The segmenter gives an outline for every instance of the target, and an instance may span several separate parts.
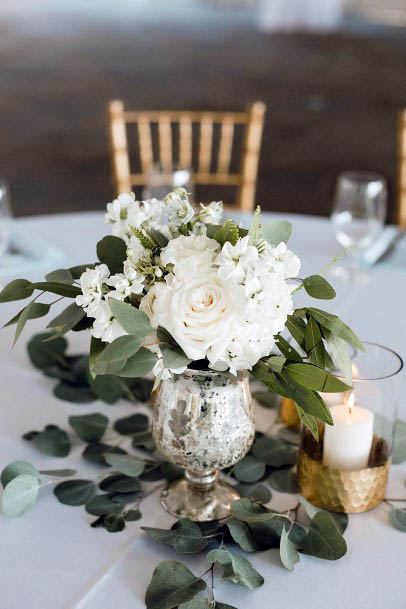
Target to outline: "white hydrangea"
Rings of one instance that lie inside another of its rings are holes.
[[[106,283],[110,275],[109,269],[105,264],[101,264],[92,269],[88,269],[80,276],[80,285],[82,293],[76,297],[76,304],[84,308],[88,316],[93,316],[93,314],[97,309],[103,297],[103,287]]]
[[[166,218],[170,230],[175,232],[181,225],[186,224],[191,221],[195,214],[193,208],[189,202],[186,189],[178,187],[164,198]]]

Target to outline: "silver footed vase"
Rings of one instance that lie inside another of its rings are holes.
[[[188,369],[184,372],[162,382],[156,394],[152,426],[154,440],[159,451],[168,459],[186,470],[184,478],[170,483],[164,490],[161,496],[163,507],[174,516],[185,517],[198,522],[203,522],[227,517],[230,513],[232,502],[239,498],[239,493],[230,485],[219,479],[219,470],[233,466],[247,453],[253,441],[255,432],[254,416],[247,371],[240,372],[237,377],[227,372]]]

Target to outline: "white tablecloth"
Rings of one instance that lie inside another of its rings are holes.
[[[39,501],[32,512],[19,519],[8,519],[0,514],[0,609],[142,609],[145,589],[157,562],[166,558],[185,560],[196,573],[204,572],[204,558],[177,555],[169,548],[146,540],[140,530],[140,522],[130,523],[124,532],[113,534],[89,527],[90,518],[82,508],[67,507],[57,502],[50,490],[43,490]],[[254,566],[265,576],[266,584],[256,592],[250,592],[229,583],[217,584],[217,599],[243,609],[298,609],[313,609],[321,606],[331,609],[403,609],[406,605],[404,578],[406,566],[406,536],[389,526],[385,504],[368,513],[351,516],[347,532],[348,554],[336,564],[303,555],[293,575],[281,567],[277,551],[272,550],[250,556]],[[114,420],[134,410],[125,402],[110,407],[98,402],[87,405],[74,405],[54,399],[51,389],[55,382],[44,377],[29,364],[25,348],[26,339],[43,325],[39,321],[30,324],[15,349],[11,349],[12,328],[3,330],[0,335],[0,366],[2,383],[0,421],[0,467],[15,459],[25,459],[44,469],[76,465],[82,474],[92,467],[80,460],[79,447],[65,460],[47,457],[19,437],[29,429],[39,429],[46,423],[56,423],[67,429],[67,415],[103,411]],[[384,343],[405,356],[406,334],[405,314],[406,272],[378,266],[372,269],[369,283],[357,287],[339,286],[337,304],[339,311],[362,338]],[[100,213],[87,213],[18,220],[27,228],[35,231],[66,250],[67,266],[94,261],[95,242],[108,232]],[[290,245],[302,258],[304,275],[318,270],[338,251],[328,221],[319,218],[290,216],[294,229]],[[142,506],[144,525],[165,527],[173,521],[161,508],[157,496],[152,495]],[[406,496],[404,465],[392,468],[389,496]],[[294,496],[275,494],[274,507],[285,510],[295,504]],[[87,338],[83,332],[70,338],[73,351],[85,351]],[[18,302],[0,306],[0,323],[7,321],[15,311]],[[261,424],[269,424],[269,412],[259,412]],[[403,419],[406,414],[403,403]]]

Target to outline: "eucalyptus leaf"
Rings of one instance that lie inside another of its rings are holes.
[[[45,454],[57,457],[65,457],[70,453],[71,444],[67,433],[63,430],[58,428],[46,429],[33,437],[32,441],[35,446]]]
[[[207,540],[203,535],[198,525],[187,519],[180,519],[177,524],[177,527],[170,530],[147,527],[140,527],[150,538],[159,543],[163,543],[171,546],[179,553],[189,553],[193,554],[198,553],[205,549],[207,545]]]
[[[243,585],[253,590],[263,585],[265,579],[257,572],[249,561],[243,557],[232,553],[228,550],[224,549],[213,549],[207,555],[207,559],[209,563],[220,563],[223,567],[223,580],[229,580],[237,584]]]
[[[276,468],[288,465],[294,465],[297,460],[297,450],[277,438],[268,436],[264,436],[256,440],[252,448],[252,452],[255,458],[259,461]]]
[[[72,284],[74,279],[70,270],[68,269],[57,269],[57,270],[49,272],[45,277],[46,280],[52,282]]]
[[[108,404],[115,404],[120,399],[125,396],[128,396],[128,388],[124,380],[113,375],[103,375],[95,377],[94,379],[90,377],[89,381],[90,383],[90,388],[95,397],[103,401]]]
[[[81,275],[88,269],[93,269],[95,268],[95,264],[91,263],[87,264],[79,265],[71,267],[68,269],[74,279],[80,279]]]
[[[40,474],[42,474],[51,477],[58,477],[60,478],[65,477],[69,477],[75,475],[76,475],[77,471],[78,470],[65,468],[66,469],[40,470]]]
[[[269,478],[269,482],[272,488],[279,492],[285,493],[289,493],[293,494],[298,492],[297,483],[297,477],[295,473],[290,470],[278,470],[271,473]]]
[[[331,299],[335,298],[336,294],[335,290],[325,278],[319,275],[313,275],[308,277],[303,280],[303,285],[306,291],[311,297],[319,299]]]
[[[392,461],[395,464],[401,463],[406,460],[406,422],[397,419],[395,434]]]
[[[176,464],[169,462],[163,462],[160,466],[160,470],[167,481],[172,481],[177,480],[183,477],[184,473],[184,469]]]
[[[271,245],[276,246],[280,243],[283,242],[287,243],[291,235],[292,229],[292,225],[288,222],[283,220],[281,221],[275,221],[277,220],[265,223],[262,228],[262,235]]]
[[[138,413],[133,415],[116,420],[114,424],[114,430],[123,435],[131,435],[138,432],[143,432],[147,430],[149,426],[149,420],[147,416],[141,413]]]
[[[389,518],[392,525],[397,529],[402,532],[406,532],[406,510],[392,507],[389,513]]]
[[[296,563],[298,563],[300,559],[299,553],[297,551],[295,547],[289,539],[289,535],[285,528],[283,528],[280,540],[280,555],[281,561],[284,567],[288,570],[293,571]]]
[[[30,510],[34,505],[36,501],[40,487],[38,477],[34,475],[26,474],[21,474],[12,479],[7,485],[2,494],[2,509],[4,514],[11,517],[17,517],[21,516]]]
[[[350,328],[335,315],[326,312],[316,308],[309,307],[304,310],[321,325],[335,335],[343,339],[357,349],[364,351],[364,347],[362,343]]]
[[[247,552],[254,552],[263,549],[261,545],[252,535],[248,525],[244,522],[235,518],[230,518],[232,519],[227,520],[226,525],[228,527],[230,534],[233,539],[241,548],[243,550]]]
[[[43,369],[56,364],[62,364],[66,366],[66,361],[64,357],[64,354],[67,347],[67,341],[63,338],[58,338],[55,340],[48,342],[43,342],[50,336],[49,333],[40,333],[33,336],[28,343],[27,348],[31,362],[36,368]]]
[[[250,498],[255,501],[265,504],[271,500],[272,496],[271,490],[263,484],[259,483],[240,483],[234,488],[240,493],[241,497],[246,497]]]
[[[285,373],[300,385],[308,389],[315,391],[320,391],[330,393],[339,393],[350,389],[350,386],[347,385],[342,381],[331,374],[311,364],[303,363],[293,363],[285,367]]]
[[[38,290],[51,293],[58,295],[67,297],[71,298],[75,298],[81,294],[80,288],[74,285],[70,285],[62,283],[46,281],[44,282],[37,282],[32,284],[33,287]]]
[[[162,345],[161,349],[163,360],[163,364],[165,368],[173,369],[177,369],[182,368],[188,365],[192,360],[187,357],[181,348],[169,345]]]
[[[50,309],[50,305],[42,303],[36,302],[32,302],[23,309],[19,315],[17,323],[14,341],[14,345],[16,343],[25,325],[29,320],[39,318],[47,315]]]
[[[23,279],[15,279],[7,284],[0,293],[0,303],[8,302],[12,301],[21,300],[27,298],[31,296],[34,290],[34,288],[30,281]]]
[[[53,392],[55,396],[59,399],[73,403],[79,403],[77,404],[88,403],[94,401],[95,397],[89,387],[73,384],[63,381],[61,381],[54,387]]]
[[[138,509],[132,509],[130,510],[129,510],[124,513],[124,517],[125,521],[137,521],[141,519],[142,518],[142,514],[140,510]]]
[[[122,515],[114,512],[109,514],[104,517],[104,525],[107,531],[113,533],[122,531],[125,527],[125,521]]]
[[[106,453],[104,456],[107,463],[113,467],[117,471],[128,476],[136,477],[143,473],[145,465],[142,460],[132,455],[121,455],[113,453]]]
[[[143,347],[141,347],[136,354],[129,358],[123,368],[116,372],[117,376],[129,378],[137,377],[141,377],[150,373],[158,360],[156,356],[149,350]]]
[[[234,466],[233,472],[236,478],[242,482],[255,482],[261,478],[265,473],[265,464],[260,462],[253,456],[249,455],[245,457]]]
[[[269,391],[258,391],[252,393],[252,397],[262,406],[266,408],[276,408],[279,403],[279,397],[276,393]]]
[[[91,443],[92,442],[98,442],[104,434],[108,425],[108,417],[100,413],[85,414],[87,415],[70,416],[68,420],[69,423],[81,440]]]
[[[17,460],[12,462],[6,466],[3,470],[1,474],[0,480],[3,487],[4,488],[15,478],[21,475],[30,475],[35,477],[39,480],[41,479],[40,472],[30,463],[26,461],[21,460]]]
[[[208,599],[200,596],[196,596],[185,603],[179,604],[178,609],[214,609],[218,607],[217,602],[214,608],[213,605]]]
[[[86,313],[82,307],[80,307],[74,302],[67,307],[48,324],[47,328],[51,329],[55,332],[55,336],[60,336],[64,334],[73,328],[85,317],[86,317]]]
[[[309,531],[303,541],[301,549],[303,553],[312,555],[327,560],[336,560],[345,555],[347,548],[345,540],[331,515],[325,511],[319,511],[313,518],[310,523]]]
[[[61,503],[71,506],[76,506],[83,505],[90,501],[95,494],[96,491],[94,483],[90,480],[79,479],[75,480],[63,481],[54,488],[54,494]]]
[[[130,335],[139,338],[144,338],[153,332],[153,329],[150,324],[148,316],[144,312],[129,304],[115,299],[110,299],[110,306],[113,314],[117,319],[122,328]]]
[[[107,265],[111,274],[122,273],[123,271],[123,264],[127,257],[127,248],[125,242],[117,236],[107,236],[97,243],[97,254],[99,261]]]
[[[138,479],[134,477],[122,474],[114,474],[107,477],[100,483],[100,489],[106,492],[111,493],[124,493],[137,492],[141,489],[141,485]]]
[[[171,560],[167,560],[158,564],[153,573],[151,581],[146,592],[145,601],[147,609],[173,609],[181,604],[190,600],[199,592],[206,588],[206,584],[200,577],[196,577],[187,567],[178,561]]]
[[[83,458],[93,463],[100,465],[107,466],[108,464],[105,459],[105,454],[108,453],[126,454],[126,451],[121,448],[117,446],[113,446],[103,443],[91,443],[86,447],[82,454]]]
[[[95,495],[86,503],[85,508],[88,513],[95,516],[106,515],[112,513],[117,513],[121,512],[122,508],[121,506],[113,501],[108,494],[104,494],[100,495]]]
[[[94,367],[94,371],[98,374],[113,374],[123,368],[127,360],[139,350],[142,344],[142,340],[133,336],[129,336],[122,336],[109,343],[95,360]]]

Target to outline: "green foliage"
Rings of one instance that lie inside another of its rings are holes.
[[[109,494],[103,494],[101,495],[95,495],[86,503],[85,508],[87,513],[97,516],[106,515],[113,513],[121,513],[123,507],[114,502]]]
[[[297,477],[295,473],[291,470],[281,469],[282,470],[273,471],[269,478],[269,482],[272,488],[279,492],[286,493],[298,493],[297,481]]]
[[[342,381],[331,374],[311,364],[303,363],[294,363],[287,365],[284,369],[286,374],[300,385],[308,389],[315,391],[330,392],[334,393],[348,390],[351,388]]]
[[[94,483],[90,480],[76,479],[78,480],[71,480],[62,482],[54,488],[54,494],[61,503],[71,506],[78,506],[87,504],[92,499],[95,494],[96,490]]]
[[[347,549],[346,543],[337,525],[331,515],[325,511],[318,511],[311,521],[309,530],[303,541],[301,549],[303,553],[312,555],[327,560],[336,560],[342,557],[346,553]]]
[[[242,521],[235,518],[231,518],[225,523],[228,529],[232,538],[239,546],[243,550],[247,552],[254,552],[263,549],[262,545],[256,540],[252,534],[250,529],[246,523]]]
[[[35,477],[39,480],[41,479],[40,472],[30,463],[26,461],[21,460],[17,460],[12,462],[6,466],[3,470],[1,474],[0,480],[4,489],[15,477],[22,475],[30,475]]]
[[[73,298],[81,294],[80,288],[76,286],[63,283],[59,283],[54,281],[48,281],[44,282],[38,282],[31,284],[34,289],[66,297]]]
[[[138,479],[124,474],[114,474],[107,477],[100,483],[100,489],[106,492],[111,493],[132,493],[137,492],[141,489],[140,483]]]
[[[123,435],[131,435],[138,432],[143,432],[147,430],[149,426],[149,422],[148,417],[144,414],[138,413],[133,415],[119,419],[114,423],[114,430]]]
[[[313,275],[308,277],[303,280],[303,285],[307,293],[312,297],[318,299],[327,299],[327,300],[335,298],[336,294],[334,289],[326,279],[319,275]]]
[[[12,301],[21,300],[30,297],[34,291],[33,285],[30,281],[23,279],[17,279],[10,282],[4,287],[0,293],[0,303],[3,303]]]
[[[279,400],[278,396],[274,392],[268,391],[257,391],[252,393],[252,397],[262,406],[266,408],[275,408],[279,405]]]
[[[288,445],[283,441],[275,437],[268,436],[264,436],[256,440],[252,448],[252,453],[257,460],[267,465],[277,468],[289,465],[294,465],[297,460],[297,450],[293,447]]]
[[[36,302],[33,301],[29,304],[17,315],[15,319],[17,323],[14,341],[14,345],[16,343],[23,330],[25,325],[29,320],[39,318],[47,315],[50,309],[50,305]]]
[[[83,458],[95,464],[103,466],[109,466],[105,458],[105,454],[109,453],[126,454],[126,451],[117,446],[113,446],[108,444],[99,442],[90,444],[86,447],[82,454]]]
[[[115,236],[107,236],[97,243],[97,255],[100,262],[106,264],[111,274],[114,274],[123,272],[123,264],[127,257],[126,249],[127,250],[125,242],[121,239]]]
[[[187,567],[178,561],[171,560],[167,560],[158,564],[153,573],[151,581],[146,592],[145,601],[147,609],[172,609],[190,600],[199,592],[206,588],[206,584],[200,577],[196,577]]]
[[[395,436],[394,443],[392,460],[394,464],[401,463],[406,460],[406,423],[400,420],[398,420],[396,424]]]
[[[198,525],[187,519],[182,519],[177,522],[176,528],[169,530],[146,527],[141,527],[150,538],[159,543],[163,543],[172,546],[177,553],[189,553],[193,554],[198,553],[205,549],[207,545],[207,540],[203,535]]]
[[[293,571],[296,563],[298,563],[300,559],[300,556],[295,547],[293,543],[290,541],[288,533],[284,527],[282,530],[280,541],[280,555],[281,561],[284,567],[288,570]]]
[[[290,237],[292,230],[292,226],[289,222],[285,221],[271,221],[263,225],[262,230],[262,237],[272,245],[276,247],[279,243],[283,242],[287,243]]]
[[[19,517],[31,510],[35,503],[38,495],[40,485],[37,475],[22,474],[13,478],[7,485],[2,494],[2,509],[4,514],[11,517]]]
[[[300,347],[304,348],[305,339],[306,331],[306,324],[302,318],[296,317],[293,315],[288,315],[286,325],[287,329],[291,335],[296,341]]]
[[[212,238],[218,242],[222,247],[226,242],[230,242],[234,246],[237,242],[240,237],[239,229],[237,225],[231,220],[226,220],[226,222],[215,231]]]
[[[402,532],[406,532],[406,509],[400,509],[392,507],[389,514],[389,518],[392,525],[397,529]]]
[[[261,462],[256,460],[254,456],[249,455],[245,457],[234,466],[233,471],[236,478],[242,482],[246,482],[248,483],[255,482],[261,478],[262,478],[265,473],[265,464]]]
[[[322,326],[331,332],[332,334],[337,336],[357,349],[364,350],[364,347],[362,343],[350,328],[335,315],[326,312],[316,308],[309,307],[304,310]]]
[[[98,442],[103,437],[108,425],[108,419],[105,415],[98,413],[94,413],[90,414],[73,416],[68,417],[69,423],[81,440],[88,442]]]
[[[263,484],[259,483],[240,483],[236,486],[236,490],[240,493],[241,497],[248,497],[255,501],[260,502],[264,504],[269,502],[272,498],[272,494],[269,488]]]
[[[137,237],[143,247],[149,250],[154,250],[156,246],[153,239],[152,239],[147,235],[145,231],[132,227],[132,231],[135,237],[136,236]]]
[[[181,368],[188,365],[192,360],[188,358],[183,351],[179,346],[168,345],[160,343],[160,346],[163,358],[163,364],[165,368],[176,369]]]
[[[48,324],[47,328],[48,328],[54,332],[56,336],[61,336],[74,328],[82,319],[86,317],[86,314],[83,308],[78,306],[76,303],[72,303],[66,308]]]
[[[150,324],[148,317],[144,312],[129,304],[115,299],[110,299],[110,304],[112,312],[117,319],[122,328],[130,335],[139,338],[144,338],[153,332],[153,329]]]
[[[124,368],[127,360],[137,353],[142,344],[142,340],[133,336],[121,336],[106,346],[96,358],[93,368],[96,374],[104,375],[107,374],[113,374]]]
[[[241,556],[234,554],[226,549],[213,549],[207,555],[207,560],[211,563],[216,562],[223,566],[223,580],[229,580],[234,583],[243,585],[253,590],[263,585],[264,579],[253,567],[247,559]]]
[[[29,438],[26,433],[23,438],[31,441],[42,452],[48,455],[58,457],[65,457],[69,454],[71,446],[69,438],[65,431],[54,425],[47,425],[42,432],[34,431],[30,433]]]
[[[115,469],[116,471],[131,477],[137,477],[143,473],[145,465],[143,460],[131,455],[123,455],[112,453],[106,453],[104,456],[107,463]]]
[[[52,282],[71,284],[74,282],[74,277],[69,269],[58,269],[48,273],[45,277],[47,281]]]

